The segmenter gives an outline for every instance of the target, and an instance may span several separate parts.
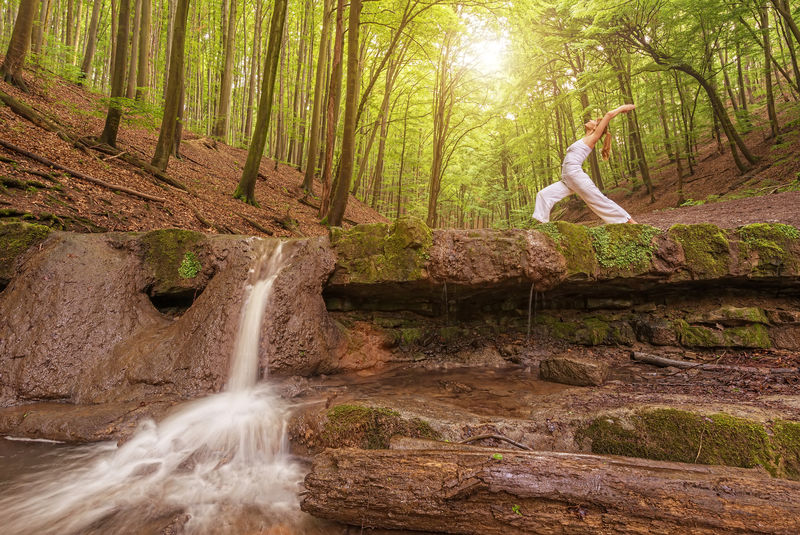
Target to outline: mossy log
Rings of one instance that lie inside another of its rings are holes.
[[[676,533],[715,534],[743,533],[800,534],[800,482],[770,478],[761,471],[654,461],[633,458],[547,452],[527,452],[486,449],[471,451],[435,450],[372,450],[344,449],[326,450],[315,459],[312,470],[305,479],[306,492],[301,509],[319,517],[366,527],[464,534],[570,533],[575,534],[669,534]]]

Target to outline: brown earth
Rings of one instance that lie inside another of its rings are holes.
[[[186,131],[181,146],[182,159],[170,158],[167,174],[188,186],[192,194],[167,186],[119,158],[92,151],[88,154],[77,150],[54,133],[43,130],[17,115],[5,106],[0,106],[0,138],[35,154],[100,180],[166,199],[164,203],[149,201],[123,193],[117,193],[68,175],[59,174],[56,179],[63,185],[63,190],[34,188],[23,190],[0,187],[0,211],[10,209],[33,214],[38,219],[49,219],[47,213],[56,216],[66,230],[85,231],[139,231],[163,228],[178,228],[209,232],[217,232],[196,217],[195,211],[212,224],[227,227],[232,233],[265,236],[264,232],[244,219],[249,218],[278,237],[325,235],[328,229],[320,224],[316,209],[300,202],[304,196],[300,187],[303,177],[295,168],[265,157],[262,161],[256,187],[256,199],[261,209],[232,198],[248,152]],[[25,73],[32,93],[24,93],[0,80],[1,90],[26,103],[76,137],[99,135],[103,128],[106,110],[103,97],[45,72]],[[151,117],[125,115],[119,131],[118,148],[149,163],[157,141],[159,121]],[[27,173],[26,169],[48,172],[53,171],[6,148],[0,148],[0,156],[12,159],[18,163],[0,161],[0,176],[44,182],[40,177]],[[387,220],[351,195],[345,216],[345,226]],[[315,182],[315,196],[309,196],[308,203],[319,206],[320,183]]]

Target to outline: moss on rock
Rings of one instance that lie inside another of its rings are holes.
[[[676,409],[652,409],[638,412],[625,420],[615,417],[599,417],[576,433],[576,440],[590,439],[592,453],[612,454],[660,460],[751,468],[759,465],[765,467],[773,476],[797,478],[797,442],[800,438],[800,428],[796,422],[782,422],[775,427],[775,433],[772,438],[766,427],[761,423],[724,414],[705,415]]]
[[[327,420],[321,437],[324,447],[357,447],[365,449],[384,449],[389,447],[389,442],[392,436],[400,435],[418,438],[439,439],[440,435],[430,427],[428,423],[419,419],[405,419],[398,412],[388,408],[373,407],[351,404],[343,404],[332,407],[327,414]]]
[[[611,224],[589,229],[593,247],[596,253],[597,259],[601,266],[632,273],[640,273],[649,269],[656,247],[652,241],[661,231],[657,228],[646,225],[618,224]]]
[[[779,276],[788,272],[797,273],[800,268],[800,261],[792,252],[792,248],[800,244],[800,231],[793,226],[777,223],[770,224],[758,223],[744,226],[737,229],[736,233],[740,241],[740,249],[742,256],[748,256],[754,264],[751,274],[755,276]]]
[[[541,314],[537,319],[537,323],[545,325],[549,334],[554,337],[573,343],[589,346],[594,346],[602,344],[617,345],[630,345],[636,339],[632,328],[627,322],[619,321],[614,321],[605,317],[591,316],[574,321],[563,321],[548,314]]]
[[[41,242],[48,236],[51,231],[49,227],[21,222],[0,225],[0,283],[7,282],[13,275],[14,262],[17,258],[31,247]]]
[[[566,260],[568,276],[580,274],[593,278],[598,268],[598,262],[592,242],[592,238],[588,227],[561,221],[537,225],[535,229],[549,236],[556,244],[560,252]]]
[[[413,218],[401,218],[391,225],[380,223],[359,225],[347,230],[336,227],[331,229],[331,242],[337,254],[337,265],[345,269],[350,283],[398,282],[420,280],[426,276],[425,265],[429,257],[428,252],[432,244],[432,232],[421,220]]]
[[[700,323],[730,325],[737,325],[754,323],[769,324],[766,314],[761,308],[755,307],[742,307],[725,306],[704,313],[691,315],[687,320],[691,323]]]
[[[187,270],[184,264],[187,253],[191,253],[197,261],[200,250],[199,245],[205,238],[203,234],[198,232],[179,229],[166,229],[148,232],[139,239],[143,245],[145,262],[152,268],[155,281],[152,288],[152,294],[159,295],[172,293],[179,289],[183,289],[192,284],[189,277],[184,277],[194,270]],[[195,275],[199,272],[201,267],[198,259]]]
[[[680,244],[683,250],[687,268],[692,274],[694,278],[701,279],[719,278],[728,274],[730,267],[730,244],[724,230],[712,224],[704,224],[690,225],[676,224],[669,229],[668,234]]]
[[[673,323],[680,344],[686,347],[701,347],[705,348],[722,347],[765,348],[771,347],[771,343],[766,325],[760,324],[752,324],[736,327],[721,329],[712,328],[704,326],[692,325],[683,320],[678,320]]]

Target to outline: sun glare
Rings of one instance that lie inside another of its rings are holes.
[[[482,73],[487,74],[495,74],[502,70],[508,43],[505,39],[489,39],[473,42],[468,49],[469,64]]]

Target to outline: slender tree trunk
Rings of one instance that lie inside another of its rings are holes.
[[[254,134],[249,146],[247,159],[242,176],[233,196],[253,205],[257,205],[255,198],[255,185],[266,142],[273,101],[275,82],[284,30],[287,6],[287,0],[275,0],[270,28],[269,39],[264,69],[260,99]]]
[[[67,8],[65,28],[65,35],[64,44],[68,47],[72,46],[72,42],[74,37],[75,30],[74,23],[75,12],[74,11],[74,0],[67,0]]]
[[[135,97],[137,101],[145,100],[149,87],[150,43],[151,23],[151,4],[152,0],[141,0],[141,15],[139,35],[138,60],[136,87]]]
[[[101,9],[103,4],[103,0],[94,0],[92,14],[86,41],[86,45],[81,68],[80,80],[84,80],[89,77],[91,70],[97,43],[97,36]]]
[[[127,61],[127,50],[130,16],[130,0],[120,0],[119,9],[119,17],[116,40],[117,42],[116,55],[114,63],[115,67],[112,73],[111,92],[111,99],[104,129],[100,137],[101,141],[111,146],[116,146],[116,140],[122,113],[118,98],[124,96],[125,86],[125,73]]]
[[[669,161],[672,162],[675,160],[669,129],[663,87],[660,77],[658,81],[659,101],[659,110],[660,118],[664,132],[664,142],[665,148]]]
[[[403,128],[402,145],[400,161],[400,167],[398,173],[397,207],[396,208],[396,218],[399,218],[401,214],[401,206],[403,187],[403,176],[405,165],[405,157],[407,142],[407,131],[409,107],[410,107],[411,91],[409,91],[404,115]]]
[[[305,67],[305,63],[307,40],[310,40],[308,28],[312,9],[310,0],[306,0],[301,25],[301,30],[297,56],[297,67],[295,73],[294,93],[293,94],[292,105],[291,124],[287,160],[292,164],[297,165],[299,161],[298,157],[302,147],[298,146],[300,134],[300,124],[303,77]]]
[[[252,131],[253,103],[254,99],[257,70],[260,62],[259,62],[261,47],[262,9],[262,0],[256,0],[256,9],[253,45],[251,56],[250,71],[250,76],[248,86],[248,91],[246,115],[244,131],[244,139],[249,142]]]
[[[25,90],[26,86],[22,76],[22,72],[28,50],[30,46],[32,30],[36,12],[37,0],[21,0],[8,48],[3,62],[0,66],[0,73],[5,81]]]
[[[139,52],[138,47],[140,40],[139,36],[141,25],[141,5],[143,0],[135,0],[135,5],[133,21],[133,25],[130,34],[130,52],[128,68],[126,97],[130,99],[135,98],[136,92],[137,68]]]
[[[649,194],[651,203],[655,202],[655,200],[652,183],[641,137],[638,117],[634,109],[630,112],[625,114],[628,124],[630,138],[632,142],[641,176]],[[623,94],[623,98],[626,103],[633,103],[630,74],[623,64],[621,60],[619,60],[617,73],[620,87]]]
[[[763,42],[763,48],[765,56],[764,70],[767,109],[770,126],[770,134],[767,138],[775,138],[777,143],[780,132],[777,115],[775,107],[772,83],[772,72],[770,60],[771,54],[771,45],[769,33],[769,16],[766,1],[759,8],[761,31]]]
[[[361,0],[351,0],[348,27],[348,60],[342,152],[336,188],[333,192],[329,210],[326,219],[329,226],[340,226],[346,209],[353,169],[355,144],[356,114],[358,101],[359,63],[359,45]]]
[[[172,46],[175,20],[176,7],[177,0],[167,0],[168,4],[167,21],[167,34],[165,43],[166,47],[165,52],[165,73],[167,73],[166,79],[171,71]],[[167,95],[168,79],[163,83],[162,99],[166,102]]]
[[[51,6],[51,0],[42,0],[40,4],[39,17],[34,22],[32,50],[35,54],[41,54],[44,42],[44,36],[46,32],[47,23]]]
[[[228,123],[228,117],[230,113],[232,82],[233,84],[233,69],[235,50],[236,24],[237,18],[236,16],[237,0],[229,0],[229,12],[226,14],[227,18],[227,27],[225,32],[223,69],[221,75],[219,98],[216,119],[212,131],[212,136],[227,141]]]
[[[313,190],[313,180],[315,175],[320,136],[320,125],[322,121],[321,107],[324,91],[323,87],[329,46],[330,16],[331,0],[324,0],[323,11],[323,22],[315,81],[314,97],[312,111],[312,121],[309,133],[309,143],[306,161],[306,166],[302,188],[307,194]]]
[[[185,40],[189,9],[189,0],[177,0],[172,32],[172,42],[170,48],[171,56],[169,65],[170,69],[167,74],[166,95],[164,110],[158,141],[151,164],[164,172],[167,167],[170,155],[174,150],[178,122],[179,108],[181,108],[182,94],[184,87],[184,56]]]
[[[337,0],[336,25],[332,63],[332,69],[328,94],[328,101],[326,109],[326,136],[325,153],[322,180],[322,194],[320,208],[320,217],[324,217],[328,212],[330,205],[333,162],[333,155],[335,147],[335,133],[338,122],[339,108],[343,70],[342,66],[344,26],[343,22],[344,8],[344,0]]]
[[[743,111],[746,112],[748,111],[748,102],[746,94],[745,85],[743,74],[741,57],[740,46],[737,40],[736,46],[737,66],[737,77],[739,96],[740,105]]]

